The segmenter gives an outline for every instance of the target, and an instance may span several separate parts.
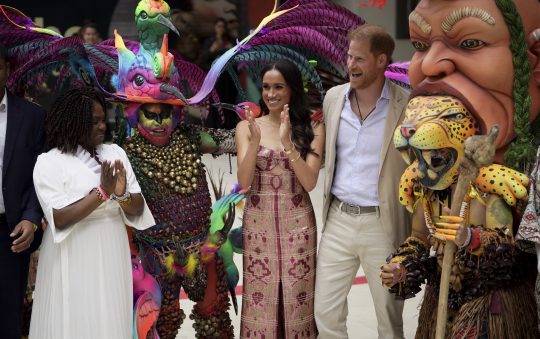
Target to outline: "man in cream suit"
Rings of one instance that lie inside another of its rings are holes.
[[[398,301],[381,285],[379,276],[380,268],[386,261],[387,256],[393,252],[410,233],[410,216],[398,201],[399,180],[407,165],[392,144],[393,131],[402,119],[409,92],[385,79],[384,73],[394,49],[394,42],[391,36],[380,27],[372,25],[363,25],[350,32],[347,64],[350,83],[331,88],[326,95],[323,106],[327,134],[325,162],[326,174],[324,190],[323,220],[324,224],[317,263],[315,297],[315,315],[320,339],[348,338],[346,322],[348,312],[347,296],[360,264],[365,272],[374,303],[378,325],[379,338],[403,338],[402,313],[404,301]],[[354,300],[360,304],[366,301]]]

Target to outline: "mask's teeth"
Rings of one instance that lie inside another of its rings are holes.
[[[422,151],[422,155],[428,166],[432,165],[431,164],[431,157],[432,153],[429,149],[428,151]]]
[[[400,153],[402,157],[408,166],[409,165],[412,163],[409,151],[407,150],[401,150]]]
[[[429,178],[432,180],[435,180],[437,177],[437,173],[431,169],[428,169],[427,173]]]

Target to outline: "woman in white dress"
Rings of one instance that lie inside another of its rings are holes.
[[[124,151],[116,145],[103,144],[105,133],[105,102],[103,96],[92,89],[72,89],[56,100],[47,116],[46,125],[49,151],[39,156],[34,171],[34,182],[37,194],[48,224],[44,235],[40,253],[30,330],[30,338],[34,339],[127,339],[132,337],[132,316],[133,312],[132,275],[130,253],[125,224],[141,229],[154,225],[154,220],[144,200],[132,169]]]

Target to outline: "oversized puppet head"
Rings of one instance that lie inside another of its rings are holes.
[[[530,123],[536,119],[540,109],[540,1],[534,0],[421,0],[409,18],[411,42],[416,50],[412,58],[409,71],[410,81],[414,90],[413,95],[449,95],[459,99],[476,120],[482,133],[487,133],[494,123],[500,125],[500,133],[497,139],[497,161],[502,161],[502,155],[510,144],[507,154],[507,161],[511,165],[523,164],[534,156],[534,131]]]
[[[124,112],[130,126],[135,127],[151,142],[162,145],[167,143],[174,127],[178,122],[180,115],[181,107],[187,104],[187,100],[178,88],[180,87],[180,77],[174,63],[174,57],[168,50],[168,41],[167,34],[171,28],[176,31],[170,20],[170,9],[167,3],[162,0],[140,0],[135,12],[136,27],[139,33],[140,45],[136,48],[128,49],[120,35],[115,31],[115,46],[118,51],[119,66],[115,85],[117,89],[116,95],[125,99]],[[143,123],[138,119],[144,117]]]

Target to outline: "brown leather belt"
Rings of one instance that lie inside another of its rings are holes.
[[[334,197],[334,198],[338,204],[338,208],[343,212],[348,213],[346,214],[358,215],[372,213],[376,213],[378,210],[378,206],[360,206],[354,205],[344,202],[340,200],[336,197]]]

